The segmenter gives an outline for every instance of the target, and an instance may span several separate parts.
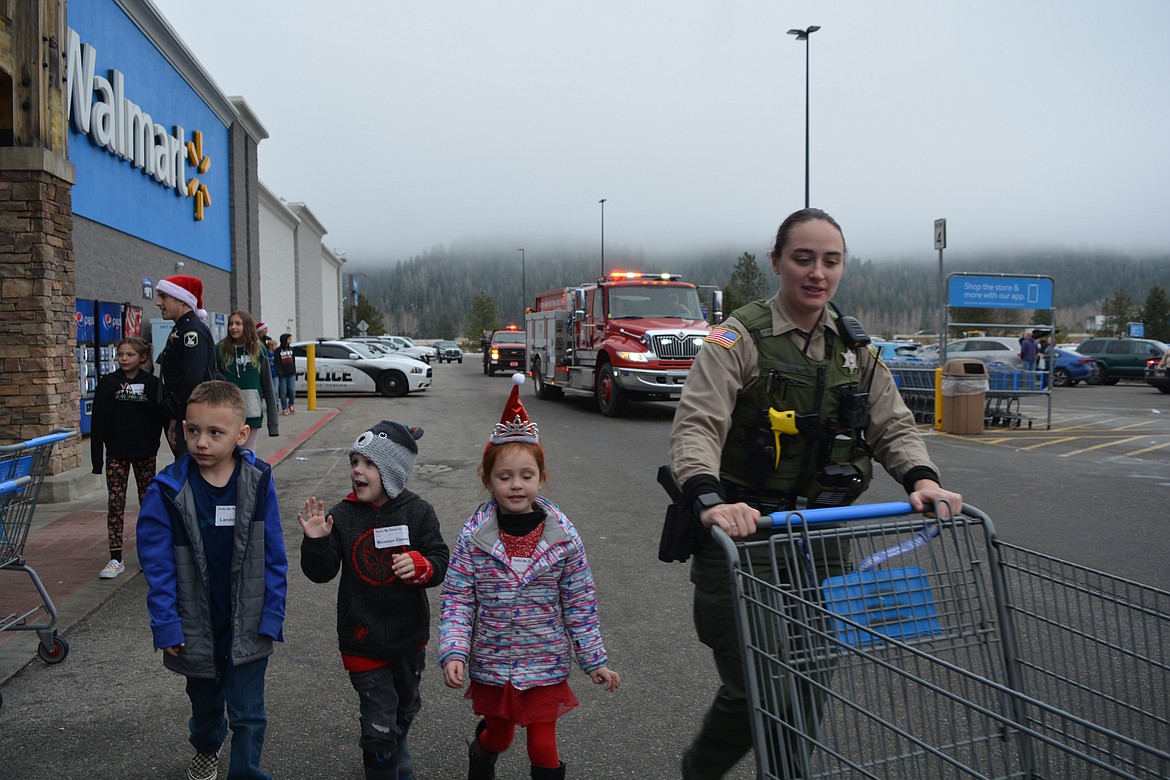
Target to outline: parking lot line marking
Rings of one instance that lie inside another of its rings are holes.
[[[1077,440],[1084,437],[1076,436],[1071,436],[1067,437],[1060,437],[1045,441],[1040,442],[1036,444],[1025,446],[1018,448],[1022,451],[1025,451],[1035,449],[1046,446]]]
[[[1123,444],[1143,438],[1144,437],[1139,435],[1121,439],[1114,441],[1108,441],[1098,444],[1062,454],[1059,457],[1065,458],[1091,451],[1111,446]]]
[[[1168,441],[1163,443],[1125,453],[1126,456],[1134,456],[1170,447],[1170,441]]]

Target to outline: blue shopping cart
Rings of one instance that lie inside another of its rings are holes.
[[[58,429],[47,435],[12,445],[0,446],[0,571],[23,571],[29,576],[39,595],[41,603],[25,611],[0,616],[0,632],[14,630],[31,630],[37,632],[39,640],[38,655],[45,663],[55,664],[65,660],[69,647],[67,641],[56,633],[57,611],[39,576],[25,560],[23,555],[37,501],[53,449],[58,443],[79,435],[76,430]],[[46,619],[38,620],[43,612]]]

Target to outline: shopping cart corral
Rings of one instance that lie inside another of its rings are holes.
[[[27,630],[37,631],[39,641],[38,654],[46,663],[60,663],[68,654],[68,642],[56,634],[57,612],[49,595],[35,570],[27,564],[23,554],[39,494],[55,444],[78,435],[76,430],[55,430],[49,434],[19,444],[0,446],[0,572],[24,572],[30,577],[42,603],[24,611],[0,616],[0,631]],[[37,621],[43,615],[45,619]]]
[[[1021,404],[1023,398],[1031,396],[1048,398],[1048,425],[1051,426],[1051,384],[1046,371],[1025,371],[1012,369],[1001,364],[990,364],[988,374],[988,388],[985,401],[984,421],[987,426],[1014,428],[1034,426],[1035,418],[1023,411]],[[937,366],[917,363],[912,366],[892,363],[889,367],[903,399],[914,415],[917,423],[934,423],[936,415],[936,384]]]
[[[1002,542],[985,513],[966,505],[961,515],[939,519],[911,516],[909,504],[896,503],[772,514],[775,529],[736,543],[715,529],[731,570],[760,778],[1170,778],[1170,593]]]

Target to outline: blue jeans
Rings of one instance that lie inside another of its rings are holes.
[[[226,738],[229,724],[232,732],[230,763],[227,777],[231,780],[246,778],[256,780],[270,780],[271,776],[258,768],[266,729],[266,715],[264,703],[264,682],[268,657],[236,666],[225,661],[219,677],[213,679],[187,677],[186,690],[192,704],[192,715],[189,723],[191,744],[198,753],[217,754]]]
[[[295,403],[295,387],[296,375],[277,377],[277,396],[282,410],[286,410],[294,407]]]
[[[366,672],[350,672],[351,682],[360,699],[361,748],[366,754],[367,762],[375,755],[387,764],[389,771],[384,775],[367,772],[367,776],[387,776],[401,780],[410,780],[413,775],[413,762],[407,742],[407,733],[413,719],[421,707],[419,685],[425,664],[425,647],[390,662],[386,665]],[[397,766],[397,775],[393,775],[393,766]]]

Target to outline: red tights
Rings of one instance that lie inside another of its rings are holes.
[[[556,721],[551,721],[531,723],[527,727],[527,750],[530,762],[534,767],[557,768],[560,762],[556,744]],[[516,723],[506,718],[486,716],[486,728],[479,736],[479,742],[483,749],[491,753],[501,753],[510,746],[514,738]]]

